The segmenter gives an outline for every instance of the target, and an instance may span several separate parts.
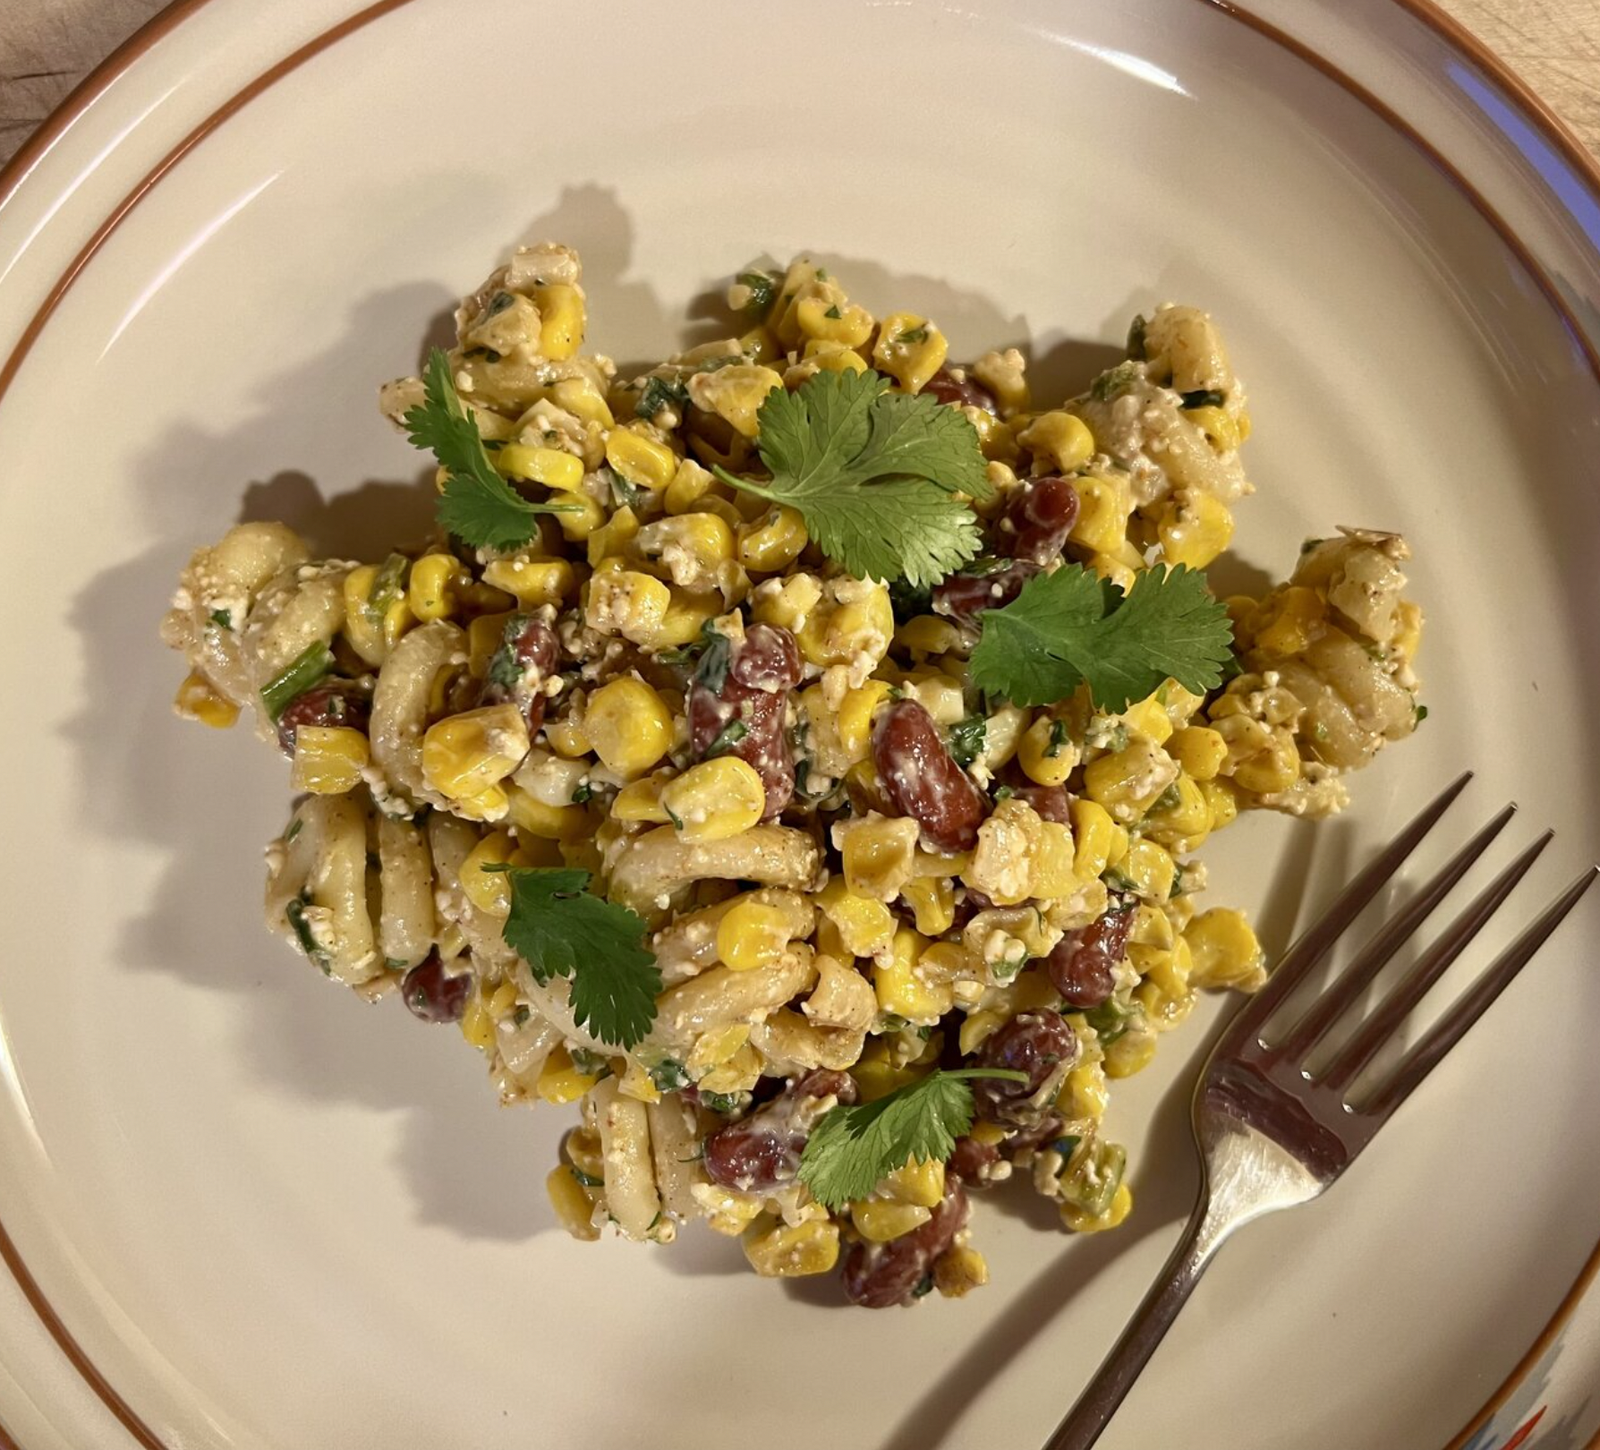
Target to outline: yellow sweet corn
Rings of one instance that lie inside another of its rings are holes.
[[[1122,749],[1102,755],[1088,764],[1084,771],[1084,789],[1089,798],[1106,808],[1117,819],[1127,821],[1138,819],[1176,777],[1177,768],[1156,743],[1137,736]]]
[[[954,919],[954,897],[953,880],[949,877],[915,877],[901,886],[900,897],[912,907],[916,929],[925,936],[938,937],[949,929]]]
[[[575,1067],[566,1049],[560,1046],[552,1051],[541,1070],[537,1083],[537,1092],[541,1099],[555,1106],[575,1101],[580,1098],[601,1079],[601,1072],[585,1073]]]
[[[1243,913],[1231,908],[1217,907],[1201,913],[1184,928],[1183,937],[1190,949],[1192,961],[1189,980],[1195,987],[1253,989],[1265,979],[1264,954],[1255,933]]]
[[[597,571],[586,587],[585,622],[598,633],[619,635],[645,647],[655,647],[672,599],[670,588],[660,580],[633,570],[624,569],[611,572]]]
[[[879,370],[892,376],[906,393],[917,393],[944,364],[948,351],[948,342],[938,328],[919,315],[896,311],[883,319],[872,354],[873,362]]]
[[[461,566],[451,554],[429,553],[416,560],[411,567],[406,598],[417,621],[426,622],[450,617],[457,612],[456,578]]]
[[[575,376],[558,381],[549,389],[549,397],[556,405],[587,423],[592,423],[607,429],[614,425],[614,417],[602,392],[595,382],[586,376]]]
[[[1056,1099],[1057,1109],[1068,1119],[1099,1121],[1103,1117],[1109,1102],[1109,1091],[1102,1063],[1081,1063],[1070,1071]]]
[[[748,1042],[751,1026],[747,1023],[735,1023],[727,1027],[702,1034],[691,1050],[685,1064],[691,1076],[698,1081],[713,1070],[732,1060]]]
[[[976,977],[982,974],[982,960],[963,943],[951,941],[936,941],[922,953],[918,963],[918,974],[929,984],[950,984],[962,976]]]
[[[958,1245],[944,1252],[933,1264],[934,1286],[943,1298],[961,1298],[973,1289],[986,1285],[989,1278],[987,1263],[982,1253],[968,1245]]]
[[[364,565],[351,570],[345,577],[343,588],[344,612],[342,631],[352,647],[365,663],[376,665],[382,662],[387,652],[383,631],[383,621],[370,609],[369,602],[378,572],[376,566]]]
[[[747,971],[766,967],[776,962],[786,950],[790,939],[788,915],[778,907],[751,899],[743,899],[736,902],[721,918],[717,925],[716,940],[719,960],[733,971]]]
[[[1117,1227],[1128,1217],[1133,1205],[1133,1194],[1128,1184],[1122,1183],[1116,1189],[1110,1206],[1104,1213],[1096,1216],[1087,1213],[1075,1204],[1063,1203],[1060,1208],[1060,1216],[1065,1227],[1075,1232],[1086,1233],[1102,1231]]]
[[[534,286],[532,296],[540,316],[540,334],[539,349],[544,357],[556,361],[568,359],[576,353],[583,342],[586,318],[583,293],[575,286],[563,282]]]
[[[698,376],[696,387],[697,403],[723,419],[745,439],[755,439],[758,430],[757,414],[761,404],[772,390],[784,386],[781,376],[770,368],[753,364],[733,364]]]
[[[1031,781],[1044,786],[1057,786],[1065,783],[1079,761],[1079,750],[1070,737],[1066,721],[1042,714],[1024,732],[1017,746],[1017,760],[1023,771]]]
[[[474,677],[484,678],[495,655],[505,642],[506,627],[515,617],[514,610],[480,615],[467,624],[468,648],[468,670]]]
[[[874,718],[877,711],[888,699],[892,688],[887,681],[871,679],[859,688],[849,690],[840,702],[835,718],[835,726],[840,744],[850,765],[865,759],[870,753]]]
[[[892,954],[888,958],[875,961],[871,972],[880,1009],[919,1024],[931,1023],[952,1009],[954,997],[950,983],[931,983],[916,970],[927,942],[920,934],[904,927],[894,934]]]
[[[693,459],[684,459],[679,462],[673,478],[662,495],[666,514],[675,516],[692,510],[699,506],[702,499],[711,494],[716,485],[715,476]]]
[[[182,718],[193,720],[213,728],[230,728],[237,720],[240,712],[238,706],[217,693],[199,672],[190,672],[180,685],[174,700],[174,710]]]
[[[654,635],[651,647],[659,649],[684,647],[699,638],[705,625],[724,611],[723,596],[715,590],[695,591],[672,589],[667,609]]]
[[[422,744],[422,771],[426,784],[461,807],[462,813],[476,819],[495,819],[506,811],[506,795],[498,783],[513,772],[527,754],[529,745],[526,721],[517,706],[510,703],[485,707],[447,717],[428,729]]]
[[[759,1079],[764,1067],[763,1059],[752,1045],[745,1043],[721,1064],[702,1076],[697,1085],[707,1092],[730,1093],[751,1090]]]
[[[795,319],[801,333],[805,338],[840,344],[847,348],[856,348],[865,343],[871,335],[875,320],[864,308],[847,302],[835,301],[823,296],[807,296],[798,301],[795,308]]]
[[[757,518],[739,529],[738,554],[740,564],[753,573],[775,573],[788,567],[806,547],[809,538],[799,511],[788,505],[776,505]]]
[[[1153,839],[1165,846],[1176,850],[1181,842],[1184,850],[1193,850],[1210,831],[1212,822],[1210,807],[1198,783],[1185,773],[1181,773],[1168,791],[1176,793],[1176,801],[1153,808],[1145,817],[1145,832]]]
[[[730,838],[756,825],[765,811],[765,789],[760,774],[746,761],[726,754],[697,764],[667,783],[660,798],[681,838],[687,841],[711,841]]]
[[[483,1051],[488,1051],[493,1047],[495,1036],[495,1024],[481,985],[467,999],[459,1025],[463,1037],[472,1045]]]
[[[1071,802],[1070,811],[1076,847],[1075,854],[1075,872],[1081,882],[1094,881],[1105,871],[1110,863],[1117,826],[1107,811],[1094,801],[1080,797]]]
[[[563,559],[536,559],[508,558],[490,561],[483,569],[483,580],[513,596],[521,609],[528,610],[547,605],[559,607],[573,595],[578,581],[572,563]]]
[[[979,1010],[963,1017],[958,1036],[958,1045],[962,1055],[969,1055],[977,1050],[1007,1020],[999,1011]]]
[[[589,814],[581,805],[549,805],[513,782],[504,785],[510,821],[516,828],[520,840],[575,841],[589,834],[592,824]]]
[[[660,799],[662,789],[671,778],[671,772],[659,772],[653,775],[633,781],[621,788],[613,799],[609,812],[610,818],[617,821],[665,824],[669,819]]]
[[[945,1164],[935,1159],[923,1161],[913,1159],[887,1176],[880,1185],[880,1191],[890,1200],[931,1209],[938,1206],[943,1199],[945,1190]]]
[[[783,579],[767,581],[757,593],[752,606],[753,621],[768,623],[797,632],[822,599],[822,586],[814,576],[807,574],[796,574]],[[776,590],[769,586],[777,584]]]
[[[769,1216],[762,1216],[744,1233],[742,1242],[747,1259],[757,1274],[764,1277],[788,1278],[827,1273],[834,1268],[839,1256],[839,1228],[826,1218],[810,1219],[791,1226]]]
[[[851,893],[842,875],[835,875],[814,899],[824,916],[838,929],[845,956],[870,956],[884,949],[893,939],[896,921],[888,906],[881,901]]]
[[[630,547],[640,531],[638,516],[630,505],[624,505],[614,511],[608,519],[587,538],[586,555],[588,563],[600,573],[613,573],[629,568]]]
[[[848,890],[858,895],[891,902],[912,876],[920,825],[911,818],[892,818],[871,814],[837,823],[833,828],[833,838],[841,854],[844,876]]]
[[[572,1168],[563,1164],[551,1170],[546,1179],[547,1196],[559,1222],[573,1238],[583,1241],[596,1241],[600,1236],[600,1231],[593,1223],[595,1200],[577,1178]]]
[[[1324,598],[1315,590],[1301,585],[1288,585],[1274,591],[1256,612],[1253,622],[1253,647],[1280,656],[1293,656],[1305,650],[1326,632],[1327,607]]]
[[[1227,548],[1233,535],[1234,523],[1231,512],[1225,504],[1211,495],[1195,490],[1184,489],[1174,494],[1157,515],[1157,535],[1166,564],[1205,569]]]
[[[1072,832],[1067,825],[1051,821],[1041,821],[1038,845],[1032,858],[1029,888],[1032,896],[1046,901],[1071,895],[1080,884],[1076,866],[1076,847]]]
[[[1221,829],[1236,819],[1238,812],[1237,796],[1232,783],[1226,780],[1201,780],[1200,787],[1211,810],[1214,832]]]
[[[472,904],[489,915],[503,919],[509,915],[510,907],[509,876],[503,871],[489,871],[486,867],[508,863],[512,857],[514,844],[509,834],[497,830],[479,841],[461,864],[459,875],[462,890]]]
[[[1171,737],[1174,728],[1163,699],[1154,694],[1130,706],[1123,713],[1121,718],[1132,730],[1159,745],[1163,744]]]
[[[1125,856],[1115,869],[1125,878],[1134,893],[1147,900],[1162,902],[1169,897],[1176,873],[1176,863],[1168,851],[1153,841],[1143,838],[1131,844]]]
[[[673,482],[680,462],[675,452],[651,433],[646,424],[628,424],[610,431],[605,444],[606,459],[614,471],[632,485],[658,494],[663,491]]]
[[[630,676],[616,678],[603,685],[589,697],[582,724],[585,739],[607,768],[625,779],[637,776],[654,767],[670,749],[673,736],[672,712],[657,691],[643,681]]]
[[[1186,410],[1184,415],[1189,422],[1200,429],[1219,452],[1235,451],[1242,440],[1239,423],[1221,407],[1207,406]]]
[[[606,511],[597,499],[585,493],[575,493],[564,497],[563,502],[578,505],[578,512],[564,512],[556,516],[562,534],[569,541],[576,542],[586,540],[606,521]]]
[[[842,343],[812,340],[805,345],[801,369],[808,365],[818,371],[843,372],[865,372],[869,367],[859,351]],[[791,369],[785,381],[792,381],[796,370]]]
[[[916,654],[933,656],[946,654],[958,648],[963,640],[960,631],[950,620],[934,615],[920,615],[909,620],[895,630],[894,643],[901,648]]]
[[[402,597],[395,600],[384,613],[382,621],[382,637],[386,650],[392,650],[399,641],[417,622],[406,597]]]
[[[1094,438],[1088,426],[1078,417],[1063,410],[1054,410],[1040,415],[1017,435],[1017,442],[1037,459],[1042,459],[1051,466],[1050,471],[1062,474],[1074,474],[1087,463],[1095,451]]]
[[[1078,516],[1068,538],[1099,555],[1115,556],[1125,542],[1128,520],[1133,507],[1131,494],[1126,483],[1094,474],[1072,480],[1080,502]]]
[[[324,727],[301,725],[296,729],[291,784],[294,789],[327,795],[341,794],[351,790],[361,783],[363,770],[370,764],[370,751],[367,738],[361,731],[347,727]]]
[[[492,455],[497,471],[508,477],[528,480],[558,491],[574,493],[581,489],[584,476],[583,460],[562,449],[516,443],[506,443]]]
[[[883,1243],[888,1242],[920,1227],[931,1220],[932,1213],[930,1208],[915,1204],[880,1200],[866,1200],[852,1205],[851,1218],[856,1231],[868,1242]]]
[[[1135,1075],[1149,1065],[1155,1055],[1157,1040],[1153,1032],[1147,1028],[1140,1030],[1129,1030],[1118,1037],[1105,1048],[1103,1069],[1109,1078],[1120,1079]]]
[[[722,1235],[732,1237],[741,1235],[754,1219],[761,1215],[763,1199],[710,1185],[706,1203],[706,1221],[709,1228]]]
[[[1215,779],[1227,755],[1227,744],[1223,737],[1215,730],[1205,726],[1187,726],[1174,734],[1166,745],[1167,753],[1175,760],[1186,775],[1196,782],[1206,782]]]

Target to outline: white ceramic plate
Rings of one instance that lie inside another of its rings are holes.
[[[333,552],[379,548],[429,508],[414,455],[375,415],[375,385],[413,365],[429,324],[516,241],[553,235],[584,251],[595,344],[627,360],[671,347],[687,302],[756,254],[814,249],[880,308],[894,300],[936,314],[962,354],[1031,337],[1045,378],[1064,389],[1136,309],[1170,296],[1214,310],[1253,394],[1255,500],[1240,508],[1239,559],[1281,576],[1303,535],[1350,522],[1405,530],[1432,619],[1422,661],[1432,718],[1358,782],[1349,819],[1324,829],[1253,819],[1213,850],[1215,899],[1254,907],[1273,948],[1331,895],[1354,861],[1464,766],[1481,772],[1453,831],[1516,796],[1522,841],[1549,823],[1561,833],[1508,914],[1526,913],[1600,852],[1596,577],[1600,190],[1522,98],[1421,16],[1384,0],[1264,0],[1257,22],[1197,0],[847,3],[576,7],[516,1],[182,5],[24,157],[0,206],[1,459],[7,955],[0,981],[0,1225],[33,1304],[0,1275],[0,1422],[20,1446],[357,1447],[1033,1446],[1067,1406],[1162,1261],[1193,1187],[1183,1110],[1205,1024],[1188,1027],[1113,1108],[1136,1153],[1139,1210],[1122,1233],[1072,1242],[993,1202],[979,1211],[995,1284],[973,1299],[874,1316],[749,1277],[734,1245],[694,1231],[670,1251],[572,1243],[553,1226],[540,1186],[564,1115],[500,1111],[460,1043],[330,988],[259,929],[260,847],[284,816],[284,766],[248,739],[184,727],[167,709],[178,671],[154,630],[180,563],[244,512],[287,516]],[[1253,1229],[1223,1255],[1103,1443],[1244,1450],[1431,1450],[1471,1421],[1542,1329],[1600,1232],[1593,899],[1333,1193]],[[1581,1445],[1599,1421],[1600,1349],[1576,1335],[1545,1377],[1550,1450]]]

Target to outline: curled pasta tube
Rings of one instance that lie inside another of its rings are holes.
[[[417,803],[425,802],[447,812],[450,803],[426,785],[422,770],[422,741],[428,721],[428,699],[436,675],[456,656],[466,656],[466,634],[456,626],[440,619],[415,628],[401,639],[382,666],[374,693],[369,733],[373,760],[393,787]]]
[[[352,987],[368,981],[383,971],[368,905],[367,878],[367,814],[364,798],[353,795],[311,796],[300,806],[287,838],[270,849],[265,908],[268,928],[288,939],[328,975]]]
[[[609,896],[652,920],[663,915],[673,894],[693,882],[707,879],[744,880],[805,890],[817,873],[821,858],[815,840],[803,831],[778,825],[759,825],[722,840],[685,842],[672,826],[657,827],[634,840],[616,860],[611,876]]]

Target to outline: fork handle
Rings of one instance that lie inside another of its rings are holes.
[[[1216,1251],[1238,1222],[1214,1209],[1212,1196],[1204,1191],[1164,1269],[1093,1378],[1053,1434],[1043,1450],[1091,1450],[1187,1300]]]

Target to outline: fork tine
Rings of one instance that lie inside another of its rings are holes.
[[[1511,803],[1470,841],[1401,912],[1368,941],[1354,961],[1332,981],[1286,1037],[1274,1044],[1276,1052],[1289,1060],[1299,1060],[1320,1041],[1336,1020],[1352,1005],[1394,955],[1486,849],[1513,816],[1517,807]]]
[[[1249,999],[1230,1025],[1217,1049],[1222,1052],[1259,1034],[1263,1023],[1324,956],[1345,930],[1396,871],[1472,779],[1472,772],[1468,770],[1417,816],[1393,842],[1351,881],[1330,908],[1293,943],[1261,991]]]
[[[1404,1058],[1362,1111],[1382,1122],[1403,1102],[1487,1009],[1568,914],[1600,874],[1600,867],[1591,866],[1548,908],[1534,920]]]
[[[1401,981],[1329,1063],[1318,1079],[1325,1085],[1339,1090],[1347,1086],[1388,1039],[1502,904],[1554,836],[1547,830],[1453,921],[1445,933],[1424,952]]]

